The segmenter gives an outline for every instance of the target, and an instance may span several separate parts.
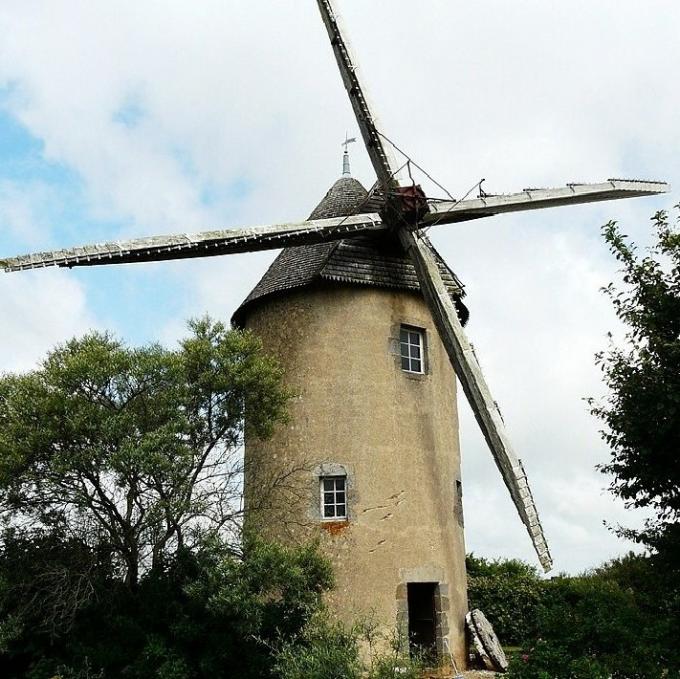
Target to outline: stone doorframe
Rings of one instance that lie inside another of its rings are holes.
[[[409,627],[408,610],[408,584],[415,583],[435,583],[436,644],[437,654],[440,662],[448,665],[451,661],[451,653],[449,639],[449,628],[448,619],[450,611],[449,585],[444,579],[442,569],[434,567],[424,567],[415,569],[399,569],[400,582],[396,591],[397,615],[397,627],[400,647],[408,649],[409,645],[408,631]]]

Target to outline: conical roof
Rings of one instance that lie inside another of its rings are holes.
[[[286,248],[281,252],[255,287],[233,315],[232,320],[235,325],[243,327],[249,310],[271,296],[319,283],[339,283],[411,290],[416,291],[420,289],[415,269],[410,259],[404,252],[397,238],[392,233],[380,233],[374,235],[354,236],[346,239],[324,243]],[[368,192],[359,181],[351,177],[344,176],[337,180],[311,214],[309,219],[319,219],[352,215],[365,211]],[[464,296],[463,285],[435,251],[440,271],[449,293],[456,303],[463,322],[467,320],[469,312],[460,299]]]
[[[350,176],[343,176],[335,182],[324,197],[310,215],[309,220],[346,216],[360,213],[362,205],[368,197],[368,192],[359,181]]]

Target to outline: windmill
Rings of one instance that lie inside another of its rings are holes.
[[[527,530],[540,562],[547,571],[552,567],[552,560],[522,463],[512,449],[500,411],[493,398],[463,327],[464,309],[460,300],[460,290],[425,235],[428,229],[505,213],[657,194],[667,192],[669,188],[664,182],[612,179],[594,184],[574,183],[555,189],[527,189],[518,193],[491,195],[480,190],[478,198],[458,200],[436,200],[429,198],[415,182],[404,183],[399,178],[400,168],[391,154],[391,145],[379,127],[352,59],[345,34],[330,0],[317,0],[343,82],[351,103],[362,138],[377,178],[374,189],[357,203],[364,209],[339,216],[321,216],[303,222],[154,237],[118,242],[104,243],[2,259],[0,265],[7,272],[52,266],[69,267],[143,262],[202,257],[342,242],[362,242],[373,239],[388,243],[413,265],[417,279],[417,285],[438,337],[436,348],[433,337],[430,343],[433,353],[442,347],[465,394],[519,515]],[[461,646],[460,610],[447,619],[452,631],[437,631],[440,638],[448,638],[457,649]],[[417,360],[423,347],[410,337],[409,324],[405,324],[397,343],[407,347],[407,360]],[[346,507],[351,489],[343,485],[341,492],[336,485],[329,491],[336,507]],[[423,586],[440,579],[435,574],[415,578]],[[408,590],[402,598],[407,608],[417,603]],[[459,607],[464,607],[465,592],[457,594]],[[340,473],[331,470],[327,478],[340,478]],[[347,137],[344,144],[346,150],[352,140]],[[349,175],[349,165],[344,165],[343,173]],[[419,633],[414,622],[412,634]]]

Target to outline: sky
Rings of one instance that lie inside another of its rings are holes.
[[[341,141],[358,132],[314,1],[234,0],[4,0],[0,5],[0,256],[138,236],[265,224],[305,218],[341,173]],[[674,0],[475,1],[336,0],[383,131],[458,199],[484,177],[488,193],[614,177],[660,179],[680,187],[679,67],[680,3]],[[604,524],[638,525],[643,517],[626,509],[607,492],[608,479],[594,469],[609,456],[584,399],[606,393],[593,354],[606,347],[609,330],[620,340],[623,332],[600,288],[616,278],[617,268],[600,235],[600,226],[612,218],[642,247],[652,242],[651,215],[678,203],[678,190],[665,196],[521,213],[432,229],[428,235],[466,286],[470,337],[529,478],[558,571],[579,572],[628,551],[633,546],[613,535]],[[54,344],[92,329],[109,330],[133,344],[159,340],[171,346],[184,332],[186,319],[208,313],[225,321],[260,278],[276,252],[188,261],[21,273],[0,276],[0,371],[31,370]],[[489,557],[517,557],[536,563],[532,548],[462,395],[461,435],[467,550]],[[369,187],[375,178],[364,150],[352,145],[352,174]],[[431,196],[443,195],[424,176],[417,177]]]

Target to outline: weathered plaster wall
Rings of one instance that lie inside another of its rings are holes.
[[[460,667],[465,665],[464,616],[467,611],[464,539],[456,481],[460,481],[460,459],[454,374],[425,305],[418,294],[365,287],[336,285],[325,288],[308,288],[269,300],[249,312],[246,326],[263,339],[266,349],[278,357],[285,368],[287,384],[298,394],[290,406],[291,421],[266,442],[246,441],[246,458],[249,472],[246,484],[247,507],[253,508],[249,520],[270,534],[293,541],[321,535],[323,547],[335,564],[337,588],[329,597],[331,606],[345,622],[372,613],[388,632],[404,627],[406,608],[405,582],[441,582],[437,603],[439,626],[445,646],[454,653]],[[320,465],[341,465],[348,474],[349,521],[325,527],[319,519],[318,473]],[[401,322],[427,329],[427,375],[410,375],[400,369],[398,336]],[[255,511],[259,481],[253,481],[258,474],[271,477],[295,465],[306,468],[288,479],[278,506],[260,514]]]

